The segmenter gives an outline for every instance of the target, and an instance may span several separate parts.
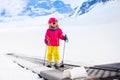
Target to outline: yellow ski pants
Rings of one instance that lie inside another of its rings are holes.
[[[59,46],[47,46],[47,56],[46,57],[48,62],[51,62],[54,57],[54,59],[55,62],[59,62],[60,58],[59,51]]]

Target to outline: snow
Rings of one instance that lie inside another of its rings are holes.
[[[0,3],[3,3],[1,4],[0,5],[0,11],[1,13],[3,9],[4,10],[7,12],[7,15],[11,15],[11,14],[15,16],[21,12],[25,6],[26,5],[25,1],[21,0],[3,0],[5,1],[0,0]],[[6,5],[7,5],[7,6],[6,7]]]
[[[84,1],[88,1],[86,0],[74,0],[76,1],[68,0],[64,0],[65,3],[70,4],[71,4],[71,7],[74,8],[77,6],[78,6],[84,2]]]
[[[67,34],[69,38],[69,42],[67,44],[66,42],[65,53],[65,57],[64,55],[65,60],[79,62],[83,65],[89,64],[92,65],[109,63],[120,62],[120,57],[119,59],[120,53],[120,14],[119,16],[120,12],[119,10],[120,6],[119,0],[117,0],[103,6],[100,4],[98,5],[88,13],[80,16],[79,17],[67,18],[64,19],[59,21],[60,28],[62,28],[63,32]],[[48,27],[47,25],[47,21],[50,16],[41,16],[43,17],[31,18],[25,17],[17,21],[15,20],[10,22],[6,22],[0,23],[0,80],[39,80],[38,76],[30,71],[20,67],[16,64],[12,62],[9,58],[5,56],[6,53],[10,53],[23,54],[31,56],[44,57],[45,51],[44,36],[45,32]],[[61,41],[60,52],[62,58],[63,52],[63,41]]]
[[[38,75],[33,73],[29,70],[24,70],[26,69],[22,68],[16,64],[14,63],[4,55],[0,54],[0,64],[1,62],[0,67],[0,80],[41,80],[38,76]]]

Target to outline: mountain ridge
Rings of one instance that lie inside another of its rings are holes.
[[[8,14],[8,12],[6,8],[4,8],[1,10],[0,11],[0,17],[6,17],[21,16],[27,16],[34,17],[41,16],[45,16],[56,13],[56,12],[58,13],[69,17],[74,16],[79,16],[87,13],[92,9],[99,3],[103,3],[104,4],[108,2],[109,1],[114,1],[112,0],[87,0],[83,2],[81,3],[83,4],[77,5],[75,6],[77,7],[72,8],[71,4],[68,4],[66,3],[62,0],[54,0],[56,1],[50,0],[33,0],[35,1],[31,0],[27,0],[29,1],[26,1],[26,5],[23,7],[23,11],[22,9],[18,14],[14,15],[11,13],[12,14]],[[1,22],[3,18],[1,18],[0,20]]]

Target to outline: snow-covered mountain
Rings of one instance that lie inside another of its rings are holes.
[[[114,1],[112,0],[81,0],[77,0],[73,2],[74,1],[54,0],[3,0],[5,1],[0,0],[0,22],[4,21],[5,18],[7,17],[7,18],[19,16],[31,16],[29,17],[44,16],[53,14],[57,13],[55,14],[61,14],[61,15],[66,17],[71,16],[79,16],[83,14],[87,13],[97,5],[97,4],[102,3],[104,6],[105,4],[106,3],[110,1]]]
[[[120,62],[120,57],[119,59],[120,53],[120,0],[0,0],[0,64],[1,62],[0,70],[1,68],[0,75],[0,80],[24,80],[24,78],[27,80],[38,80],[36,73],[35,75],[28,70],[27,71],[19,67],[15,64],[13,64],[11,60],[6,58],[7,57],[3,54],[10,53],[14,53],[21,54],[38,57],[39,58],[44,57],[45,53],[45,49],[44,38],[45,32],[48,27],[47,22],[49,18],[49,17],[54,16],[59,20],[59,24],[60,28],[62,28],[64,33],[68,35],[69,41],[70,42],[66,43],[64,59],[69,61],[76,62],[80,62],[81,64],[88,65],[93,65],[111,63]],[[62,60],[64,42],[63,44],[62,40],[60,46],[60,52],[61,58]],[[7,72],[7,76],[6,78],[6,74]]]

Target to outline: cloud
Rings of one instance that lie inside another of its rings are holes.
[[[31,18],[41,16],[54,15],[58,15],[56,16],[60,15],[59,17],[63,18],[65,17],[69,17],[73,16],[71,17],[79,16],[83,14],[85,14],[89,12],[94,8],[96,7],[96,3],[98,6],[98,3],[104,3],[112,0],[79,0],[81,1],[77,0],[74,1],[70,0],[0,0],[0,22],[3,22],[7,20],[9,21],[20,19],[18,18],[26,16],[29,17],[33,17]],[[102,9],[102,7],[98,8],[101,9]],[[116,1],[118,0],[114,0]],[[16,19],[13,19],[14,18]]]
[[[19,14],[23,9],[26,5],[27,2],[24,0],[0,0],[0,13],[3,13],[4,11],[5,15],[3,16],[15,16]]]

